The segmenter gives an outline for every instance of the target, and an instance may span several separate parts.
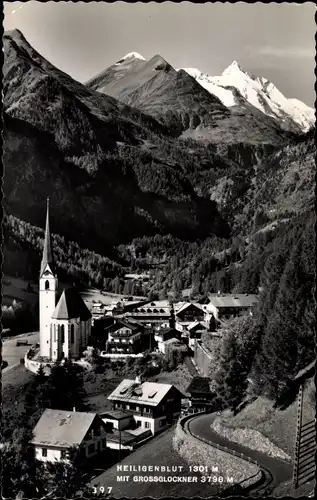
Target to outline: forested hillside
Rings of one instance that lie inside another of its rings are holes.
[[[244,283],[253,286],[260,285],[259,303],[253,317],[238,318],[232,322],[224,336],[224,341],[221,355],[219,359],[219,370],[214,378],[217,390],[226,405],[236,409],[246,395],[263,395],[275,401],[277,405],[285,405],[290,382],[299,370],[315,359],[315,288],[316,284],[315,271],[315,224],[316,220],[314,211],[307,211],[296,218],[286,226],[281,227],[278,235],[270,241],[263,239],[241,269],[239,278],[240,288]]]

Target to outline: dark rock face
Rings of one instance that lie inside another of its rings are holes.
[[[60,233],[101,251],[107,243],[118,243],[142,234],[171,233],[186,238],[202,237],[215,231],[228,236],[228,227],[222,219],[214,202],[200,199],[184,174],[174,166],[163,166],[162,161],[151,154],[144,152],[144,143],[157,139],[154,132],[167,133],[154,119],[113,99],[88,89],[54,67],[34,51],[19,32],[12,32],[4,36],[5,61],[4,70],[4,107],[5,111],[4,160],[6,174],[4,183],[5,205],[7,212],[37,225],[43,225],[43,209],[47,195],[51,198],[53,224],[55,219]],[[142,169],[142,176],[137,168],[137,160],[142,152]],[[159,168],[160,174],[154,187],[150,181]],[[144,186],[144,175],[149,177],[149,182]]]

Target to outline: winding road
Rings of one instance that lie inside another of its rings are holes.
[[[207,440],[211,445],[216,444],[227,448],[245,456],[256,462],[264,474],[264,480],[262,484],[255,485],[252,488],[248,489],[248,493],[264,494],[270,494],[280,484],[290,480],[293,472],[291,463],[281,459],[271,457],[259,451],[251,449],[247,447],[231,441],[223,437],[211,428],[212,423],[215,418],[215,414],[202,414],[202,415],[194,417],[185,423],[185,430],[198,439]]]
[[[2,340],[2,359],[8,362],[8,367],[4,370],[8,370],[12,367],[16,366],[20,364],[20,359],[24,357],[25,353],[30,349],[31,345],[36,344],[39,340],[39,332],[30,332],[28,333],[20,334],[15,336],[4,338]],[[28,341],[28,345],[24,346],[17,346],[16,344],[17,340]]]

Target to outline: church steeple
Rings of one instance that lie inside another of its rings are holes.
[[[41,264],[41,270],[40,275],[42,275],[45,270],[46,266],[49,265],[50,269],[54,275],[55,269],[53,253],[52,248],[52,244],[49,223],[49,198],[47,198],[47,207],[46,218],[45,235],[43,252]]]

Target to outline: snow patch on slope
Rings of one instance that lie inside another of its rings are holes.
[[[208,75],[203,73],[199,70],[195,68],[181,68],[185,71],[191,76],[196,79],[199,84],[209,92],[213,95],[219,98],[223,104],[227,107],[233,106],[237,104],[232,91],[230,90],[214,84],[211,77]]]

